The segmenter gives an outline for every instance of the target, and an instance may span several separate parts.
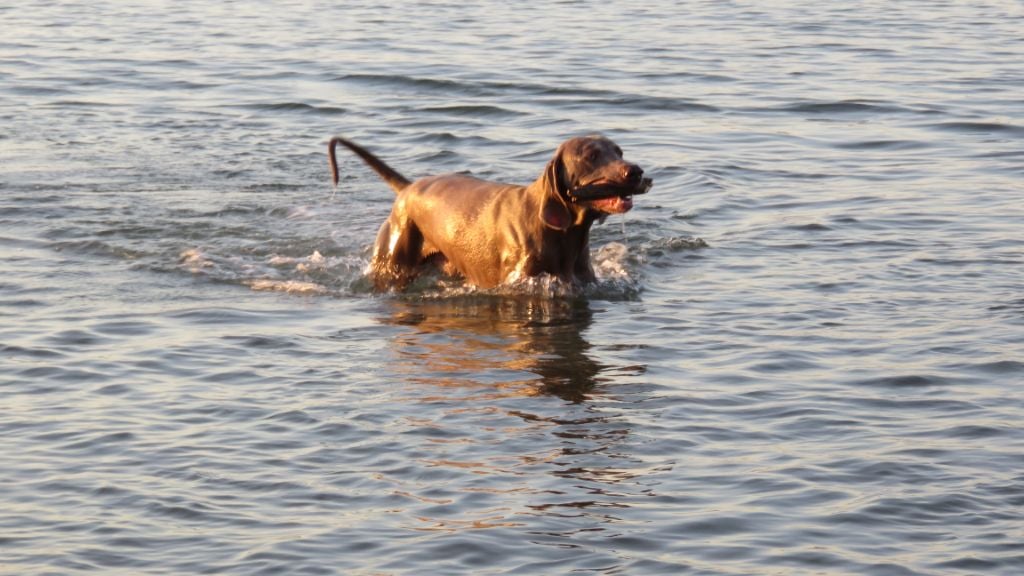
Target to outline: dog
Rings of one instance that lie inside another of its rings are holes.
[[[339,179],[335,148],[340,143],[360,157],[398,194],[388,218],[379,228],[368,273],[378,290],[402,290],[428,267],[440,267],[447,275],[463,277],[467,283],[486,289],[517,280],[547,274],[578,287],[596,281],[589,254],[589,234],[592,224],[612,214],[625,213],[633,207],[633,196],[646,193],[653,184],[640,167],[624,160],[621,148],[605,136],[574,137],[562,143],[536,180],[527,186],[486,181],[457,173],[427,177],[411,182],[366,149],[342,137],[333,137],[328,144],[329,165],[335,187]]]

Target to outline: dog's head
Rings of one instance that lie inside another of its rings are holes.
[[[612,214],[628,212],[632,207],[632,196],[648,191],[652,183],[650,179],[643,177],[643,170],[638,166],[624,160],[621,148],[609,139],[601,136],[588,136],[569,139],[561,144],[546,168],[543,177],[545,189],[548,193],[541,207],[540,219],[548,227],[563,230],[585,221],[588,216],[600,218]]]

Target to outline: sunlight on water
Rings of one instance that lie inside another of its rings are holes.
[[[560,3],[533,10],[518,4],[349,2],[327,7],[307,3],[25,2],[0,7],[0,435],[0,572],[15,574],[423,574],[610,574],[1021,574],[1024,335],[1022,207],[1024,12],[1017,3]],[[341,158],[341,182],[333,189],[324,149],[334,134],[364,144],[410,178],[453,172],[522,185],[535,180],[564,138],[597,132],[612,138],[657,184],[628,213],[593,226],[589,254],[599,282],[581,289],[547,276],[520,278],[493,290],[471,289],[460,279],[425,274],[405,293],[375,291],[366,274],[375,237],[396,196],[357,158]]]

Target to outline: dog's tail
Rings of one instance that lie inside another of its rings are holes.
[[[375,155],[358,145],[344,138],[334,136],[328,144],[329,162],[333,184],[337,185],[339,181],[339,174],[335,151],[336,145],[340,143],[352,151],[362,159],[397,193],[409,185],[410,181],[389,166]]]

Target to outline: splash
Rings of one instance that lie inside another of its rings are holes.
[[[617,281],[626,280],[632,281],[627,264],[630,255],[628,247],[624,244],[619,242],[610,242],[597,250],[593,256],[592,263],[596,274],[599,280],[613,280]]]
[[[301,295],[324,295],[330,292],[327,287],[313,282],[307,282],[291,280],[275,280],[257,279],[242,282],[252,289],[258,291],[275,291]]]
[[[421,275],[403,292],[407,296],[425,299],[441,299],[477,296],[522,297],[537,299],[565,300],[584,297],[608,300],[636,300],[640,292],[639,282],[633,276],[628,265],[631,260],[629,250],[624,244],[614,242],[603,246],[592,254],[592,261],[597,279],[596,283],[583,286],[546,273],[530,276],[515,271],[499,286],[484,289],[467,284],[460,278],[447,277],[438,272]]]
[[[306,256],[296,257],[273,254],[259,261],[243,254],[221,255],[209,253],[199,248],[191,248],[181,252],[179,256],[179,267],[195,275],[205,277],[215,281],[240,284],[257,291],[273,291],[305,295],[338,295],[364,292],[366,260],[358,256],[344,255],[327,257],[317,250]]]
[[[610,242],[597,250],[593,256],[592,262],[598,282],[586,288],[587,297],[609,300],[638,300],[642,289],[640,278],[631,266],[641,261],[642,257],[634,256],[625,243]]]
[[[268,263],[274,270],[273,278],[263,279],[256,283],[248,284],[255,289],[269,289],[308,294],[336,294],[351,293],[362,278],[368,263],[364,258],[352,255],[326,256],[315,249],[310,255],[303,257],[292,257],[276,255],[269,258]]]
[[[182,251],[179,256],[179,268],[215,281],[239,284],[256,291],[280,292],[294,295],[327,296],[369,295],[374,292],[369,275],[369,262],[365,257],[354,255],[326,256],[317,249],[304,257],[273,254],[257,259],[245,254],[217,254],[197,247]],[[421,274],[403,291],[402,296],[425,299],[441,299],[474,296],[524,297],[544,299],[571,299],[583,297],[610,300],[636,300],[640,293],[640,285],[630,266],[638,260],[622,242],[609,242],[590,254],[597,281],[584,287],[549,274],[530,276],[514,274],[498,287],[484,289],[469,285],[462,278],[448,276],[439,271]]]

